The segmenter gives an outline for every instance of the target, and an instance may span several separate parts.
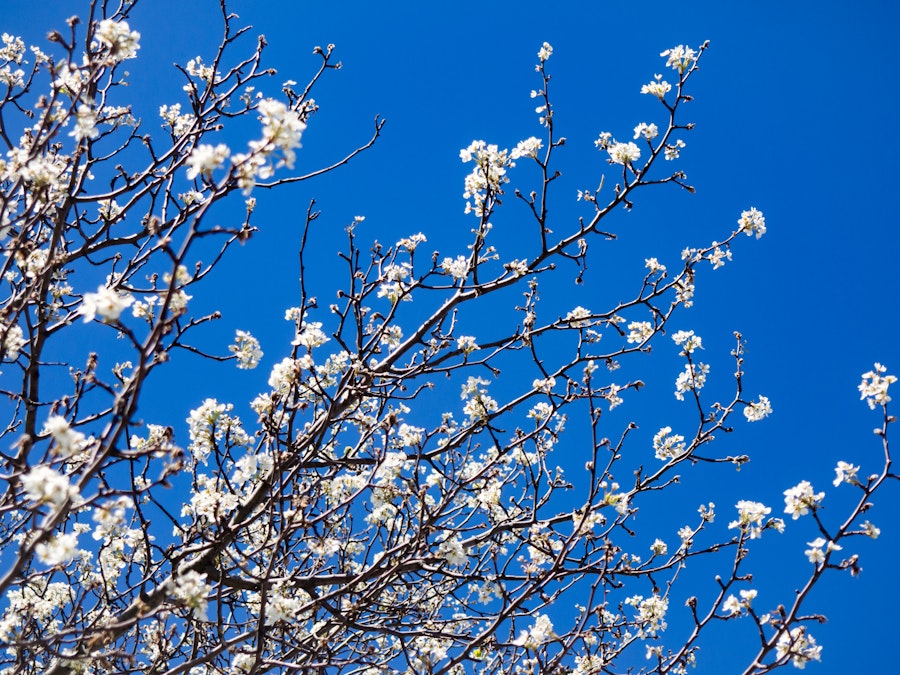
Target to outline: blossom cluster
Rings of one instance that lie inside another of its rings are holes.
[[[461,397],[465,402],[463,411],[469,418],[473,422],[480,420],[486,420],[490,414],[496,411],[499,407],[497,401],[487,394],[486,386],[490,383],[481,377],[469,376],[466,383],[462,386]]]
[[[886,371],[886,367],[879,363],[875,363],[873,370],[867,372],[862,376],[862,380],[858,388],[861,394],[860,399],[866,401],[870,408],[874,410],[878,406],[883,406],[890,402],[891,398],[888,394],[889,386],[897,381],[897,377],[893,375],[885,375]]]
[[[685,365],[684,370],[678,375],[675,385],[676,386],[675,395],[676,399],[680,400],[684,400],[685,394],[691,391],[696,392],[704,387],[709,370],[709,365],[702,363],[690,363]]]
[[[779,660],[789,660],[797,668],[803,668],[811,661],[821,661],[821,646],[817,645],[813,637],[809,635],[804,627],[799,626],[780,633],[776,645],[776,653]]]
[[[653,446],[656,458],[662,461],[667,461],[679,455],[685,451],[686,446],[683,435],[673,434],[671,427],[667,426],[662,428],[654,435],[653,442]]]
[[[108,52],[110,59],[114,62],[136,58],[139,47],[140,33],[131,30],[128,23],[124,21],[115,21],[111,19],[104,19],[98,23],[95,35],[100,46]]]
[[[825,496],[824,492],[815,493],[813,487],[809,482],[804,480],[794,487],[784,491],[785,500],[785,513],[790,514],[793,519],[797,520],[800,516],[808,514],[812,510],[816,510]]]
[[[82,300],[81,313],[85,322],[89,322],[98,317],[105,322],[114,322],[118,320],[122,312],[134,303],[134,299],[130,294],[117,291],[105,285],[100,285],[96,293],[85,293]]]
[[[772,528],[783,532],[784,525],[783,521],[774,518],[764,522],[767,515],[771,512],[771,508],[761,503],[748,500],[741,500],[736,505],[738,512],[738,519],[729,523],[729,529],[739,529],[751,539],[760,538],[764,529]]]
[[[753,422],[760,421],[772,413],[772,407],[768,398],[768,397],[760,395],[758,402],[751,402],[746,405],[743,411],[744,416],[748,421]]]
[[[249,142],[249,152],[232,154],[230,148],[222,142],[215,145],[203,143],[196,145],[187,159],[187,178],[191,180],[199,178],[211,181],[213,172],[224,166],[230,156],[236,182],[245,195],[250,193],[258,180],[271,178],[277,169],[282,167],[293,168],[296,158],[296,149],[300,147],[301,136],[306,127],[299,112],[288,107],[285,103],[269,98],[258,100],[256,105],[262,127],[262,139]],[[180,108],[170,108],[160,112],[167,124],[171,126],[176,136],[190,125],[190,119],[180,114]]]
[[[762,213],[754,207],[742,212],[741,217],[738,221],[739,231],[744,232],[747,236],[751,236],[755,235],[758,240],[766,233],[766,227],[765,218]]]
[[[520,142],[512,152],[505,149],[501,150],[494,144],[488,144],[481,140],[475,140],[468,146],[460,151],[460,158],[463,163],[474,162],[475,166],[465,179],[464,199],[468,200],[466,204],[465,213],[472,213],[481,218],[502,192],[502,185],[508,182],[507,169],[515,166],[515,160],[525,156],[535,157],[542,142],[536,138],[530,138]]]

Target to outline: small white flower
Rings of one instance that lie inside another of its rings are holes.
[[[572,328],[581,328],[590,325],[590,321],[584,320],[591,316],[591,311],[579,305],[565,315],[565,321],[567,321]]]
[[[178,576],[175,581],[175,586],[173,590],[173,596],[183,605],[191,610],[195,618],[201,621],[207,621],[208,596],[210,592],[210,588],[206,581],[206,574],[201,574],[195,571],[189,571]]]
[[[666,65],[674,69],[683,74],[694,60],[696,56],[696,52],[692,48],[681,45],[675,47],[664,51],[659,56],[667,58]]]
[[[548,43],[544,42],[541,48],[538,53],[538,56],[541,62],[544,62],[548,60],[552,54],[553,50],[552,46]]]
[[[237,367],[240,369],[252,369],[256,367],[263,356],[259,341],[248,332],[240,330],[237,330],[234,344],[229,346],[229,350],[234,354],[237,361]]]
[[[658,137],[658,128],[656,124],[639,123],[634,129],[634,139],[636,140],[642,137],[648,141]]]
[[[537,158],[537,153],[542,147],[542,141],[535,137],[531,137],[520,142],[510,153],[510,159],[514,160],[524,157],[528,157]]]
[[[46,542],[38,543],[35,547],[35,552],[39,560],[43,563],[49,566],[53,566],[68,563],[79,555],[78,542],[76,534],[60,534],[51,538]]]
[[[764,518],[771,512],[771,508],[761,503],[747,500],[741,500],[736,505],[738,512],[738,520],[734,521],[729,524],[729,529],[739,529],[743,532],[747,533],[751,539],[760,538],[765,527],[771,526],[763,523]]]
[[[694,331],[679,331],[671,336],[676,345],[683,347],[680,355],[685,356],[688,354],[692,353],[698,349],[702,349],[702,337],[695,335]]]
[[[458,535],[443,541],[437,550],[437,554],[445,560],[449,566],[462,567],[468,562],[468,556]]]
[[[105,19],[99,22],[95,35],[101,44],[107,47],[113,60],[118,61],[135,58],[139,47],[140,32],[131,31],[127,22],[123,21],[116,22],[110,19]]]
[[[221,166],[228,157],[230,153],[229,147],[221,143],[215,146],[208,144],[200,144],[194,148],[187,160],[188,167],[187,178],[191,180],[201,176],[209,177],[215,169]]]
[[[666,94],[671,90],[671,85],[662,79],[662,75],[657,74],[654,81],[642,86],[641,91],[642,94],[650,94],[662,100],[664,99]]]
[[[699,363],[697,364],[686,364],[684,371],[680,373],[676,380],[676,386],[675,397],[679,400],[684,400],[684,396],[688,391],[701,389],[705,384],[709,369],[708,364]]]
[[[801,626],[792,629],[788,632],[781,633],[776,644],[776,655],[779,660],[789,657],[795,667],[803,669],[807,663],[814,660],[821,661],[821,647],[817,645],[812,636],[807,634],[805,628]]]
[[[544,614],[536,614],[534,618],[534,625],[528,630],[522,630],[519,635],[513,642],[513,644],[529,649],[535,649],[542,644],[550,641],[556,637],[553,625],[548,616]]]
[[[657,258],[653,257],[654,258],[645,259],[645,266],[650,272],[650,274],[664,274],[667,270],[666,266],[660,263]]]
[[[99,132],[96,127],[97,117],[96,111],[92,110],[89,105],[80,104],[77,109],[75,115],[75,128],[68,134],[78,142],[84,139],[92,140],[99,136]]]
[[[748,210],[742,212],[741,217],[738,221],[740,231],[744,232],[747,236],[751,236],[755,235],[758,240],[766,233],[766,227],[764,215],[753,206]]]
[[[666,461],[684,452],[685,448],[684,437],[676,434],[672,434],[672,428],[667,426],[660,429],[655,435],[653,439],[653,444],[656,458],[662,461]]]
[[[629,333],[627,337],[627,342],[640,344],[648,340],[653,336],[654,330],[652,324],[646,320],[641,322],[631,322],[628,326]]]
[[[444,258],[440,265],[443,273],[451,276],[456,281],[465,281],[468,275],[469,268],[467,259],[463,256],[459,255],[455,259],[447,257]]]
[[[410,253],[414,252],[418,245],[426,241],[426,236],[420,232],[409,237],[400,239],[397,243],[397,248],[402,247],[407,249]]]
[[[743,411],[745,418],[750,422],[760,421],[772,413],[772,408],[769,399],[765,396],[760,395],[759,401],[747,404]]]
[[[639,147],[632,142],[624,143],[617,142],[610,145],[607,149],[611,162],[615,164],[626,165],[631,164],[639,159],[641,154]]]
[[[801,515],[805,515],[809,513],[810,509],[816,509],[824,498],[824,492],[814,493],[813,487],[809,482],[804,480],[794,487],[784,491],[785,499],[785,513],[791,514],[793,519],[798,519]]]
[[[60,474],[48,466],[39,465],[32,468],[26,474],[21,477],[21,484],[26,496],[39,504],[52,504],[58,506],[62,504],[68,499],[77,495],[77,488],[71,485],[67,477]]]
[[[681,149],[685,147],[685,142],[679,139],[673,144],[667,144],[664,149],[664,155],[665,159],[670,161],[679,158]]]
[[[20,351],[28,342],[24,337],[23,329],[17,324],[13,324],[7,327],[0,328],[0,335],[2,335],[2,343],[4,358],[10,361],[14,361],[18,358]]]
[[[865,521],[862,525],[863,531],[865,535],[873,539],[877,539],[881,532],[880,529],[868,521]]]
[[[853,485],[859,485],[857,474],[860,468],[844,461],[839,461],[835,469],[836,477],[832,483],[836,487],[842,483],[847,483]]]
[[[134,302],[134,298],[129,294],[119,292],[106,286],[100,285],[96,293],[85,293],[79,312],[84,316],[84,322],[89,322],[97,317],[106,322],[113,322],[118,320],[122,312]]]
[[[71,428],[67,420],[59,415],[52,415],[46,421],[43,430],[43,434],[49,434],[53,439],[55,443],[54,451],[56,455],[65,458],[70,457],[82,451],[87,444],[87,440],[84,434]]]
[[[885,405],[892,400],[888,393],[889,386],[897,381],[897,377],[892,375],[883,375],[886,371],[886,367],[879,363],[875,363],[873,370],[863,374],[861,384],[857,387],[861,394],[861,400],[865,400],[869,406],[873,410],[878,406]]]

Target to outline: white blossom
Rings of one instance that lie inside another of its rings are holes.
[[[0,50],[0,59],[18,64],[22,63],[23,58],[25,51],[25,44],[21,37],[11,35],[3,32],[2,37],[3,46]]]
[[[719,247],[715,241],[713,244],[713,250],[706,256],[715,270],[724,266],[726,260],[731,261],[732,259],[732,253],[729,247]]]
[[[75,127],[69,134],[78,142],[85,139],[90,140],[97,138],[99,136],[99,132],[96,127],[97,119],[97,113],[89,105],[80,104],[77,109],[75,115]]]
[[[858,388],[861,394],[861,400],[865,400],[869,406],[873,410],[878,406],[885,405],[892,400],[888,393],[889,386],[897,381],[897,377],[892,375],[883,375],[886,371],[886,367],[879,363],[875,363],[872,371],[867,372],[862,376],[862,380]]]
[[[79,555],[77,534],[68,534],[59,534],[50,538],[48,541],[39,543],[35,546],[35,553],[40,561],[46,565],[53,566],[64,564],[69,562]]]
[[[855,466],[847,462],[842,461],[838,461],[837,465],[835,469],[836,477],[832,483],[836,487],[842,483],[847,483],[853,485],[858,485],[859,482],[857,474],[861,467]]]
[[[201,621],[208,621],[207,609],[208,605],[208,596],[211,590],[206,581],[206,574],[201,574],[192,570],[181,574],[176,577],[173,592],[174,598],[181,604],[190,609],[194,617]]]
[[[675,333],[672,338],[676,345],[683,347],[680,355],[685,356],[694,352],[698,349],[702,349],[702,337],[695,335],[694,331],[684,331],[682,330]]]
[[[681,45],[675,47],[664,51],[659,56],[667,58],[666,65],[674,69],[683,74],[687,70],[690,65],[696,58],[696,53],[692,48]]]
[[[654,330],[653,325],[647,321],[643,321],[641,322],[631,322],[628,326],[629,333],[627,337],[627,343],[642,343],[648,340],[653,336]]]
[[[546,614],[536,614],[534,617],[534,622],[531,628],[527,630],[522,630],[519,635],[513,642],[513,644],[529,649],[535,649],[541,645],[550,641],[556,637],[553,625],[549,618]]]
[[[552,54],[553,50],[552,46],[548,43],[544,42],[541,48],[538,53],[538,56],[541,62],[544,62],[549,59]]]
[[[56,506],[62,505],[67,499],[75,497],[78,493],[76,487],[71,485],[67,477],[44,465],[39,465],[32,468],[21,477],[21,484],[26,496],[31,500],[39,504],[52,504]]]
[[[739,529],[753,539],[761,537],[765,526],[764,519],[771,512],[771,508],[761,503],[747,500],[741,500],[736,505],[738,512],[738,520],[730,522],[729,529]]]
[[[863,532],[864,534],[872,539],[877,539],[881,532],[880,528],[877,527],[873,524],[867,520],[862,524]]]
[[[105,19],[99,22],[95,34],[101,44],[107,48],[112,59],[118,61],[135,58],[139,47],[140,33],[131,30],[127,22],[123,21],[116,22],[110,19]]]
[[[776,645],[776,653],[779,660],[789,658],[795,667],[803,669],[809,661],[821,661],[821,647],[817,645],[813,637],[806,632],[805,627],[797,626],[788,632],[784,631],[779,635]]]
[[[414,252],[418,245],[427,241],[426,236],[420,232],[409,237],[400,239],[397,243],[397,248],[402,247],[407,249],[410,253]]]
[[[134,298],[129,293],[121,293],[102,284],[96,293],[85,293],[82,302],[79,312],[84,318],[84,322],[89,322],[97,317],[106,322],[114,322],[118,320],[122,312],[134,302]]]
[[[624,143],[617,142],[610,145],[607,149],[611,162],[615,164],[626,165],[631,164],[639,159],[641,155],[640,148],[632,142]]]
[[[749,609],[752,601],[757,596],[757,591],[752,589],[739,590],[740,599],[733,595],[729,595],[723,604],[723,609],[733,616],[741,613],[743,609]]]
[[[479,349],[479,347],[476,342],[476,338],[473,336],[464,335],[459,337],[457,340],[457,348],[464,352],[467,355]]]
[[[208,144],[199,144],[193,150],[187,160],[188,169],[187,174],[187,178],[191,180],[200,176],[209,177],[213,171],[222,165],[228,157],[230,153],[229,148],[224,144],[220,143],[215,146]]]
[[[662,79],[662,74],[657,74],[654,81],[651,82],[642,86],[641,91],[642,94],[650,94],[662,100],[671,89],[671,85]]]
[[[159,113],[164,122],[163,127],[171,129],[172,133],[175,137],[180,137],[189,131],[194,119],[193,115],[181,113],[181,103],[176,103],[171,105],[162,105],[159,109]]]
[[[20,350],[28,343],[24,336],[23,329],[17,324],[13,324],[6,327],[0,328],[0,335],[2,335],[2,347],[4,360],[14,361],[18,358]]]
[[[468,275],[469,269],[469,262],[464,256],[458,255],[455,259],[447,257],[444,258],[440,265],[443,273],[451,276],[456,281],[465,281]]]
[[[479,218],[484,215],[486,205],[491,197],[502,193],[502,185],[509,180],[506,174],[507,168],[515,166],[513,159],[509,154],[508,150],[500,150],[497,145],[489,145],[481,140],[476,140],[460,151],[460,158],[465,163],[474,162],[475,166],[472,171],[465,179],[463,197],[468,200],[464,213],[473,213]]]
[[[291,344],[295,346],[302,346],[310,350],[323,345],[330,339],[322,329],[323,324],[320,322],[302,322],[294,339]]]
[[[652,123],[651,124],[641,123],[634,128],[634,139],[644,138],[649,141],[657,137],[659,132],[657,125]]]
[[[445,560],[449,566],[460,567],[465,565],[468,561],[468,556],[458,535],[446,539],[440,545],[436,553]]]
[[[685,142],[679,139],[673,144],[666,144],[664,151],[664,158],[670,161],[680,157],[680,152],[685,146]]]
[[[699,363],[697,364],[686,364],[683,372],[679,374],[676,380],[676,386],[675,397],[679,400],[684,400],[684,396],[687,392],[700,390],[705,384],[709,369],[708,364]]]
[[[271,148],[280,151],[282,158],[278,166],[293,168],[295,159],[295,149],[300,147],[301,136],[306,126],[297,112],[289,108],[282,102],[270,98],[259,101],[257,110],[260,114],[260,119],[263,125],[264,148],[268,150]]]
[[[745,418],[750,422],[760,421],[772,413],[772,408],[769,399],[765,396],[760,395],[758,402],[751,402],[746,405],[743,411]]]
[[[397,430],[397,434],[403,446],[408,447],[417,447],[422,441],[425,430],[424,428],[412,426],[406,423],[401,423]]]
[[[654,636],[660,631],[664,631],[667,626],[665,619],[668,606],[668,599],[655,594],[647,598],[637,595],[628,598],[623,602],[636,608],[638,612],[637,620],[640,624],[642,634]]]
[[[793,519],[797,519],[802,515],[808,514],[811,509],[815,510],[824,498],[824,492],[815,493],[812,486],[809,482],[804,480],[794,487],[784,491],[785,499],[785,512],[791,515]]]
[[[766,233],[766,228],[765,219],[762,213],[754,207],[749,208],[751,209],[742,212],[741,217],[738,221],[739,231],[744,232],[747,236],[751,236],[755,235],[758,240]]]
[[[653,444],[656,458],[662,461],[666,461],[679,455],[685,451],[684,437],[676,434],[672,434],[672,428],[668,426],[662,428],[654,435]]]
[[[88,441],[83,433],[72,429],[67,420],[61,416],[55,415],[51,415],[46,421],[42,433],[51,435],[54,441],[54,453],[58,456],[64,458],[68,458],[84,450]]]
[[[812,548],[806,550],[805,554],[811,563],[818,565],[824,563],[826,558],[826,553],[831,551],[842,550],[842,547],[831,541],[820,537],[807,544]]]
[[[234,354],[237,361],[237,367],[240,369],[252,369],[256,367],[263,355],[259,341],[248,332],[240,330],[236,330],[235,343],[229,346],[229,350]]]
[[[666,266],[660,263],[657,258],[653,257],[654,258],[645,259],[645,266],[650,272],[650,274],[665,274],[667,270]]]
[[[590,325],[590,322],[586,320],[591,316],[590,310],[580,306],[579,305],[565,315],[565,320],[572,328],[582,328]]]
[[[535,137],[531,137],[520,142],[510,153],[510,159],[514,160],[524,157],[528,157],[537,158],[537,153],[542,147],[542,141]]]

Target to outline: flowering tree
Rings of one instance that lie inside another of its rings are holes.
[[[207,399],[187,420],[153,420],[143,386],[179,350],[251,369],[263,356],[252,334],[238,330],[229,355],[196,346],[213,315],[194,314],[190,296],[236,243],[251,237],[256,194],[336,169],[375,142],[379,134],[334,165],[303,175],[292,173],[302,134],[317,110],[312,90],[335,64],[331,46],[313,51],[319,65],[301,90],[292,80],[267,93],[271,71],[262,66],[263,39],[241,59],[244,33],[222,3],[223,39],[214,54],[179,66],[185,85],[158,109],[161,120],[140,124],[128,103],[124,63],[140,56],[140,35],[128,23],[133,4],[93,0],[86,18],[50,35],[51,54],[4,33],[0,72],[3,83],[0,233],[4,254],[0,352],[7,418],[2,463],[6,484],[0,515],[3,663],[8,673],[514,673],[687,672],[711,627],[723,623],[758,636],[744,673],[759,673],[820,659],[807,598],[827,572],[858,573],[854,540],[879,533],[864,517],[875,492],[890,478],[888,387],[897,380],[880,365],[863,377],[859,392],[880,417],[881,469],[866,477],[850,462],[837,464],[835,488],[857,491],[858,501],[840,518],[825,519],[818,508],[826,495],[806,481],[783,491],[786,522],[761,502],[740,499],[718,520],[715,506],[701,498],[681,529],[642,541],[636,515],[699,463],[726,472],[749,458],[719,453],[713,437],[730,430],[734,417],[755,423],[773,412],[768,398],[743,391],[743,338],[735,334],[733,394],[713,401],[703,389],[717,374],[700,358],[701,336],[669,328],[671,318],[692,304],[696,280],[729,262],[737,240],[766,234],[765,216],[748,207],[719,242],[684,250],[676,270],[651,257],[632,297],[600,307],[544,307],[539,292],[558,275],[583,276],[591,248],[614,236],[603,221],[653,185],[693,191],[676,163],[692,125],[681,118],[688,88],[707,46],[663,51],[664,72],[639,89],[660,102],[657,122],[641,122],[625,142],[604,131],[595,143],[610,167],[594,189],[578,192],[586,214],[575,222],[550,221],[549,210],[563,139],[555,128],[546,43],[538,51],[536,102],[541,133],[508,150],[477,140],[463,150],[465,209],[473,234],[464,254],[427,251],[426,233],[413,233],[389,246],[358,241],[359,216],[349,226],[341,257],[348,279],[330,308],[319,307],[302,274],[314,250],[316,210],[308,208],[300,251],[301,296],[285,315],[296,335],[269,375],[268,388],[249,403],[258,419],[242,422],[231,403]],[[634,425],[616,429],[602,416],[644,383],[614,376],[620,364],[645,359],[651,345],[681,353],[673,394],[693,411],[693,432],[661,424],[649,448],[632,442]],[[758,595],[748,568],[755,539],[775,537],[802,518],[810,522],[809,575],[785,604]],[[680,584],[684,571],[708,559],[718,564],[715,591],[702,598]],[[519,209],[500,210],[515,164],[530,164],[541,176],[535,191],[513,193]],[[519,258],[491,230],[499,216],[522,220]],[[253,119],[252,139],[238,150],[223,142],[222,128]],[[97,345],[84,363],[72,361],[71,344]],[[498,317],[476,333],[466,327],[487,311]],[[230,214],[233,225],[211,225],[212,215]]]

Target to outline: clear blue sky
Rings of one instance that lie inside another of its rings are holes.
[[[605,165],[591,143],[602,130],[627,139],[633,126],[659,112],[638,88],[664,67],[658,52],[677,44],[712,43],[693,85],[689,118],[696,123],[680,162],[698,192],[694,195],[664,189],[639,195],[632,213],[616,215],[610,227],[621,235],[594,262],[586,281],[598,296],[640,276],[644,257],[655,256],[674,265],[681,249],[725,237],[742,210],[754,205],[766,213],[769,233],[760,241],[740,240],[733,264],[699,278],[696,304],[674,327],[695,329],[704,339],[708,359],[726,374],[732,331],[741,330],[747,340],[747,389],[770,396],[776,414],[757,426],[740,424],[728,445],[753,457],[732,484],[708,488],[726,520],[737,499],[759,499],[780,510],[782,491],[804,478],[828,492],[825,515],[841,516],[839,494],[830,485],[838,458],[876,470],[880,448],[870,429],[879,421],[857,397],[858,377],[878,360],[900,375],[897,255],[900,243],[894,208],[899,177],[896,75],[900,9],[888,2],[598,2],[259,2],[236,0],[230,7],[269,40],[268,63],[279,70],[270,93],[286,78],[303,82],[315,64],[311,47],[334,42],[345,68],[328,76],[316,96],[322,108],[305,135],[297,166],[313,168],[367,140],[376,113],[389,120],[377,147],[338,173],[281,193],[259,195],[258,236],[227,261],[216,281],[221,294],[196,299],[224,309],[216,334],[225,342],[237,327],[249,329],[263,341],[266,361],[252,374],[227,371],[232,380],[208,379],[222,371],[186,363],[205,386],[159,381],[146,413],[148,420],[176,425],[207,395],[242,404],[264,388],[269,367],[286,354],[289,327],[280,317],[297,299],[296,251],[302,212],[313,196],[324,211],[322,225],[337,233],[356,215],[367,216],[359,237],[387,241],[422,230],[447,256],[461,251],[470,222],[462,213],[463,167],[457,153],[475,137],[506,147],[540,132],[528,93],[540,84],[532,67],[543,40],[555,47],[550,66],[558,129],[569,141],[559,160],[564,176],[556,198],[561,217],[573,213],[575,189],[595,185]],[[864,572],[858,580],[836,575],[819,589],[808,609],[827,612],[830,623],[811,629],[823,648],[823,664],[810,664],[809,672],[895,672],[893,608],[900,602],[896,576],[900,539],[900,490],[879,498],[869,517],[883,532],[878,542],[855,542]],[[129,69],[151,130],[157,105],[179,100],[173,62],[210,54],[219,33],[216,1],[143,0],[130,25],[142,33],[140,58]],[[817,536],[808,522],[789,547],[765,549],[752,567],[760,570],[760,599],[791,601],[791,590],[808,570],[802,543]],[[26,35],[32,44],[69,14],[81,12],[83,3],[55,0],[39,4],[1,1],[4,31]],[[618,409],[609,424],[624,425],[633,415],[648,438],[659,425],[652,412],[671,407],[671,372],[649,373],[646,399]],[[741,628],[730,623],[719,644],[704,644],[699,673],[729,673],[729,641]],[[333,295],[329,274],[338,240],[313,269],[325,305]]]

